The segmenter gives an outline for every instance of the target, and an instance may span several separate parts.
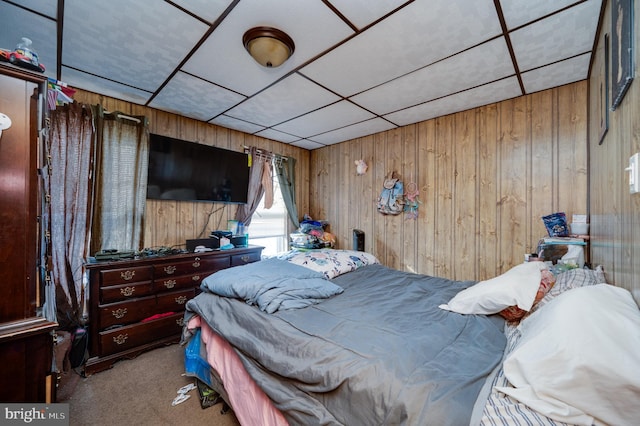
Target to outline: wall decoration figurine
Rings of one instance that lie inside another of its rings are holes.
[[[364,160],[362,159],[358,160],[357,160],[354,162],[356,166],[356,174],[359,175],[364,175],[366,172],[368,168],[368,166]]]
[[[404,209],[406,219],[417,220],[418,216],[418,209],[421,202],[418,198],[419,194],[419,190],[415,182],[412,182],[407,185],[405,196],[405,200]]]
[[[377,202],[377,210],[384,215],[398,215],[404,211],[404,186],[397,173],[395,171],[388,174],[385,178],[383,184],[383,188]]]

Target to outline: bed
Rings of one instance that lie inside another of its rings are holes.
[[[629,344],[640,346],[640,315],[631,295],[625,290],[605,284],[602,272],[578,269],[554,276],[553,285],[544,284],[544,264],[520,265],[496,278],[480,282],[458,281],[394,270],[381,265],[373,255],[362,252],[326,249],[310,251],[293,251],[262,261],[218,272],[203,280],[202,292],[187,303],[182,344],[188,347],[197,340],[210,371],[209,383],[224,396],[242,425],[369,425],[620,424],[639,417],[640,380],[636,366],[640,364],[640,352],[626,349]],[[569,345],[582,352],[587,344],[591,358],[575,362],[574,353],[563,346],[568,333],[575,339]],[[585,309],[590,325],[606,332],[579,333],[570,328],[585,325]],[[602,328],[603,316],[625,335],[617,343],[609,323]],[[599,350],[591,339],[594,335],[607,340],[607,350]],[[598,301],[609,300],[616,308],[613,317],[609,309],[598,309]],[[579,294],[584,289],[598,289],[594,294]]]

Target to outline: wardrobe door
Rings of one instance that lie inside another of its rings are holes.
[[[5,75],[0,75],[0,112],[8,116],[12,123],[11,127],[3,131],[0,141],[0,277],[0,286],[3,296],[0,300],[0,323],[36,316],[36,300],[37,222],[37,149],[31,124],[31,115],[37,112],[37,97],[34,101],[33,92],[37,93],[38,87],[36,83]]]

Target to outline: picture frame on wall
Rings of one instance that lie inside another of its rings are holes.
[[[612,15],[611,28],[611,78],[612,98],[611,111],[615,110],[621,103],[633,79],[633,46],[632,42],[633,36],[633,0],[614,0],[612,4],[611,17]]]
[[[609,124],[609,34],[604,34],[603,47],[604,51],[603,58],[598,75],[598,103],[599,145],[601,145],[608,130]]]

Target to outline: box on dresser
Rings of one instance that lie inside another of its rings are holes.
[[[84,368],[85,376],[111,367],[118,360],[137,356],[141,352],[163,345],[178,342],[182,328],[185,303],[199,292],[199,285],[205,277],[219,270],[254,262],[260,260],[263,247],[256,246],[199,253],[189,253],[96,263],[88,265],[90,288],[90,356]]]

